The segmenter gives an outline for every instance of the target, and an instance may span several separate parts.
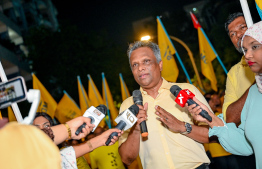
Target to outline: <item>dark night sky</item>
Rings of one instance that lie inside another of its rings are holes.
[[[155,17],[166,11],[171,11],[183,7],[183,3],[184,4],[192,2],[196,2],[196,0],[184,0],[183,2],[180,0],[157,0],[144,1],[140,0],[128,1],[113,0],[115,1],[98,0],[90,2],[90,1],[85,0],[69,1],[59,0],[52,0],[58,12],[58,19],[69,20],[73,24],[77,25],[79,29],[88,33],[92,30],[106,29],[109,33],[109,37],[112,38],[119,43],[125,44],[129,41],[135,41],[132,39],[133,33],[132,26],[132,22],[141,19],[151,16]]]

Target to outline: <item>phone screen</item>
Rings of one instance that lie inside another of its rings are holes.
[[[12,79],[7,82],[0,84],[0,107],[4,107],[9,105],[10,104],[15,102],[19,102],[25,99],[26,99],[26,91],[23,79],[21,78],[23,77],[17,77],[19,78]]]

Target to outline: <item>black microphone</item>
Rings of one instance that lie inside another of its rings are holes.
[[[114,120],[118,123],[116,127],[116,128],[120,130],[126,130],[130,128],[135,124],[137,120],[136,116],[139,111],[139,107],[135,104],[134,104],[124,111],[118,115],[118,117]],[[111,140],[114,136],[118,136],[118,134],[117,132],[113,132],[109,137],[105,144],[108,146],[110,144]]]
[[[140,90],[134,90],[132,94],[133,96],[133,100],[135,104],[142,105],[143,107],[143,102],[142,95]],[[142,121],[140,124],[140,128],[142,137],[146,137],[148,136],[148,132],[147,128],[146,121]]]
[[[187,104],[188,102],[188,105],[196,104],[196,106],[199,106],[196,102],[186,96],[188,96],[187,92],[188,93],[193,93],[187,89],[186,90],[188,91],[184,92],[180,92],[183,91],[179,86],[175,85],[174,85],[170,88],[170,92],[176,97],[181,97],[180,102],[176,99],[175,101],[182,107],[184,107],[182,101],[183,103],[182,98],[183,98],[187,99],[186,102]],[[200,113],[201,116],[205,118],[209,121],[212,122],[212,118],[208,113],[207,111],[201,108],[202,111]]]
[[[100,122],[105,116],[107,111],[107,107],[106,106],[101,104],[102,105],[97,106],[96,108],[93,106],[92,106],[86,110],[83,116],[86,117],[90,118],[91,120],[91,124],[95,124],[95,126],[92,131],[93,132],[96,128]],[[86,123],[83,123],[77,130],[75,133],[76,135],[80,135],[79,134],[86,125]]]

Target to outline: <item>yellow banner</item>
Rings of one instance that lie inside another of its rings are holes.
[[[160,50],[162,60],[163,64],[163,69],[161,72],[162,77],[171,82],[176,82],[179,72],[177,65],[173,56],[172,55],[176,53],[176,52],[172,44],[166,34],[164,29],[161,24],[159,20],[157,19],[158,38],[158,43]]]
[[[46,113],[52,117],[53,119],[57,105],[56,101],[53,98],[43,85],[34,74],[32,74],[33,80],[33,89],[37,89],[40,90],[41,94],[40,102],[38,107],[37,112],[42,112]]]
[[[210,80],[211,84],[211,88],[215,91],[217,91],[217,81],[216,76],[213,69],[212,62],[216,57],[216,56],[212,48],[209,44],[207,38],[206,40],[205,36],[202,31],[201,28],[198,28],[199,46],[201,61],[201,67],[202,73],[206,78]]]
[[[102,97],[99,92],[90,75],[88,75],[89,80],[88,89],[88,95],[92,106],[96,107],[100,105],[101,104],[105,105],[104,101],[103,101]],[[105,124],[105,120],[102,120],[99,125],[99,126],[103,127],[107,124]]]
[[[128,89],[124,81],[120,75],[119,74],[121,89],[122,101],[123,101],[129,97],[130,97],[130,94]]]
[[[113,98],[108,85],[106,78],[104,76],[104,83],[102,82],[103,93],[103,97],[104,101],[106,104],[106,105],[110,112],[111,119],[111,123],[115,124],[113,125],[115,126],[118,124],[114,121],[115,119],[118,115],[119,114],[117,109],[116,108],[114,104]]]
[[[8,109],[8,116],[9,122],[13,121],[17,121],[17,120],[13,111],[10,105],[7,109]]]
[[[79,76],[77,77],[78,83],[78,87],[79,99],[80,107],[82,114],[83,115],[86,110],[91,106],[91,103],[87,95],[86,91],[81,82],[81,80]]]
[[[62,124],[70,120],[80,116],[82,115],[81,111],[77,105],[71,97],[65,92],[62,98],[58,104],[57,107],[55,114],[55,116],[61,124]]]

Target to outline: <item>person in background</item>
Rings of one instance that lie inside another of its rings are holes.
[[[42,112],[43,113],[37,112],[34,119],[33,124],[34,125],[40,129],[44,131],[50,136],[52,134],[50,134],[46,131],[51,131],[45,129],[52,127],[50,126],[54,126],[54,123],[51,117],[46,113]],[[83,156],[81,156],[76,159],[77,163],[77,168],[80,169],[90,169],[90,167],[89,165]],[[59,149],[61,150],[64,149],[66,147],[73,146],[81,143],[81,141],[79,140],[75,140],[74,139],[67,141],[66,144],[62,144],[65,145]],[[53,136],[50,137],[53,138]]]
[[[224,102],[222,110],[226,122],[234,122],[238,126],[240,122],[241,111],[244,105],[248,92],[250,86],[254,83],[255,79],[255,74],[250,69],[248,65],[245,61],[245,59],[243,55],[240,62],[233,66],[229,71],[227,75],[225,95],[224,98]],[[238,12],[229,15],[225,24],[225,29],[237,51],[242,54],[241,46],[240,45],[241,39],[246,31],[247,29],[247,25],[243,13]]]
[[[125,169],[125,167],[122,161],[118,151],[118,143],[117,141],[114,145],[110,146],[104,146],[100,147],[89,153],[89,155],[91,163],[91,168],[94,169]],[[94,132],[95,136],[97,137],[104,133],[105,131],[103,127],[98,126]]]
[[[223,115],[216,117],[218,116],[213,115],[209,109],[194,97],[193,100],[201,106],[197,106],[194,104],[190,106],[186,105],[187,108],[195,120],[206,122],[210,126],[209,133],[210,137],[214,135],[218,137],[220,143],[224,148],[227,151],[233,154],[248,156],[248,155],[255,154],[256,162],[256,169],[262,168],[262,143],[261,145],[262,136],[260,133],[262,129],[262,125],[261,120],[262,116],[261,112],[262,106],[261,102],[262,100],[262,21],[261,21],[251,26],[244,34],[241,41],[241,46],[244,53],[246,62],[249,66],[251,70],[255,73],[256,84],[252,85],[249,90],[248,95],[241,114],[241,124],[237,127],[235,123],[225,123],[223,119]],[[200,108],[205,109],[213,119],[213,121],[209,122],[198,114],[201,112]]]

